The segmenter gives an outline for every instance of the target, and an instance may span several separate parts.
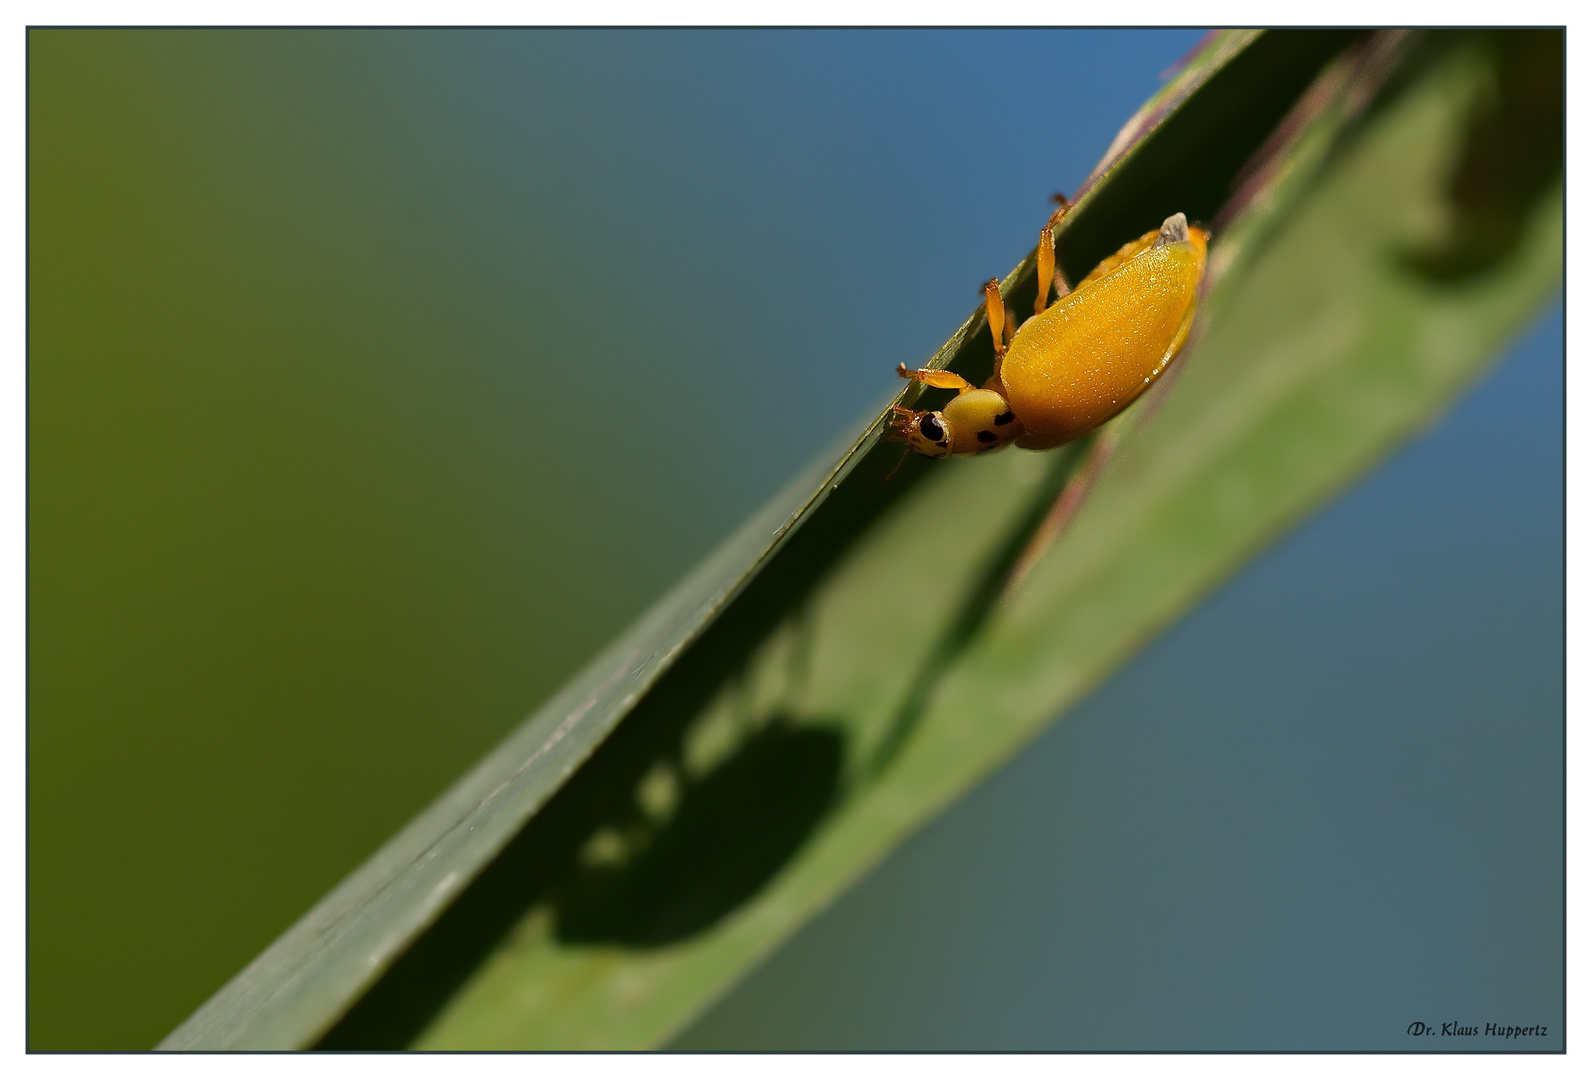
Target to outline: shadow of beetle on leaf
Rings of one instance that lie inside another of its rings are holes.
[[[658,802],[675,804],[657,826],[640,823],[627,835],[611,827],[595,834],[584,850],[582,863],[555,899],[557,937],[568,942],[607,942],[636,947],[657,947],[706,931],[760,891],[800,848],[839,794],[845,747],[845,735],[834,725],[798,725],[783,715],[770,721],[700,779],[679,780],[679,771],[665,767],[652,772],[643,788]]]

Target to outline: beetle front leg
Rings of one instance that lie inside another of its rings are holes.
[[[957,390],[960,394],[976,389],[973,385],[960,376],[951,371],[934,369],[909,369],[902,364],[897,367],[897,374],[903,378],[920,382],[932,387]]]
[[[1055,270],[1055,256],[1054,237],[1051,224],[1047,222],[1040,231],[1037,249],[1037,289],[1034,310],[1036,315],[1046,310]]]

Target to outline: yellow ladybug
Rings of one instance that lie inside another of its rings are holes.
[[[1185,343],[1195,314],[1197,293],[1205,269],[1208,234],[1179,213],[1104,260],[1070,293],[1058,276],[1058,300],[1047,306],[1054,266],[1054,216],[1041,232],[1038,254],[1039,291],[1034,314],[1010,335],[1008,314],[994,280],[985,285],[985,303],[996,354],[994,375],[979,389],[950,371],[898,368],[900,376],[960,393],[941,410],[915,411],[895,407],[886,435],[929,457],[991,452],[1013,443],[1028,449],[1049,449],[1082,436],[1121,412],[1158,378]]]

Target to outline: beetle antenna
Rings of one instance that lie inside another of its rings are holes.
[[[892,469],[884,477],[884,482],[889,482],[901,468],[910,452],[910,446],[905,446],[900,457]]]

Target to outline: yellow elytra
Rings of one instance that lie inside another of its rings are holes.
[[[982,389],[947,371],[897,369],[899,375],[933,386],[959,390],[958,396],[940,410],[913,411],[896,407],[886,434],[929,457],[990,452],[1012,444],[1031,449],[1053,448],[1082,436],[1123,411],[1163,373],[1185,343],[1194,318],[1209,236],[1178,213],[1103,261],[1071,292],[1056,273],[1057,301],[1047,305],[1054,267],[1053,218],[1042,231],[1038,250],[1039,286],[1035,313],[1013,335],[1006,330],[1011,321],[993,280],[985,286],[986,308],[996,353],[995,372]]]

